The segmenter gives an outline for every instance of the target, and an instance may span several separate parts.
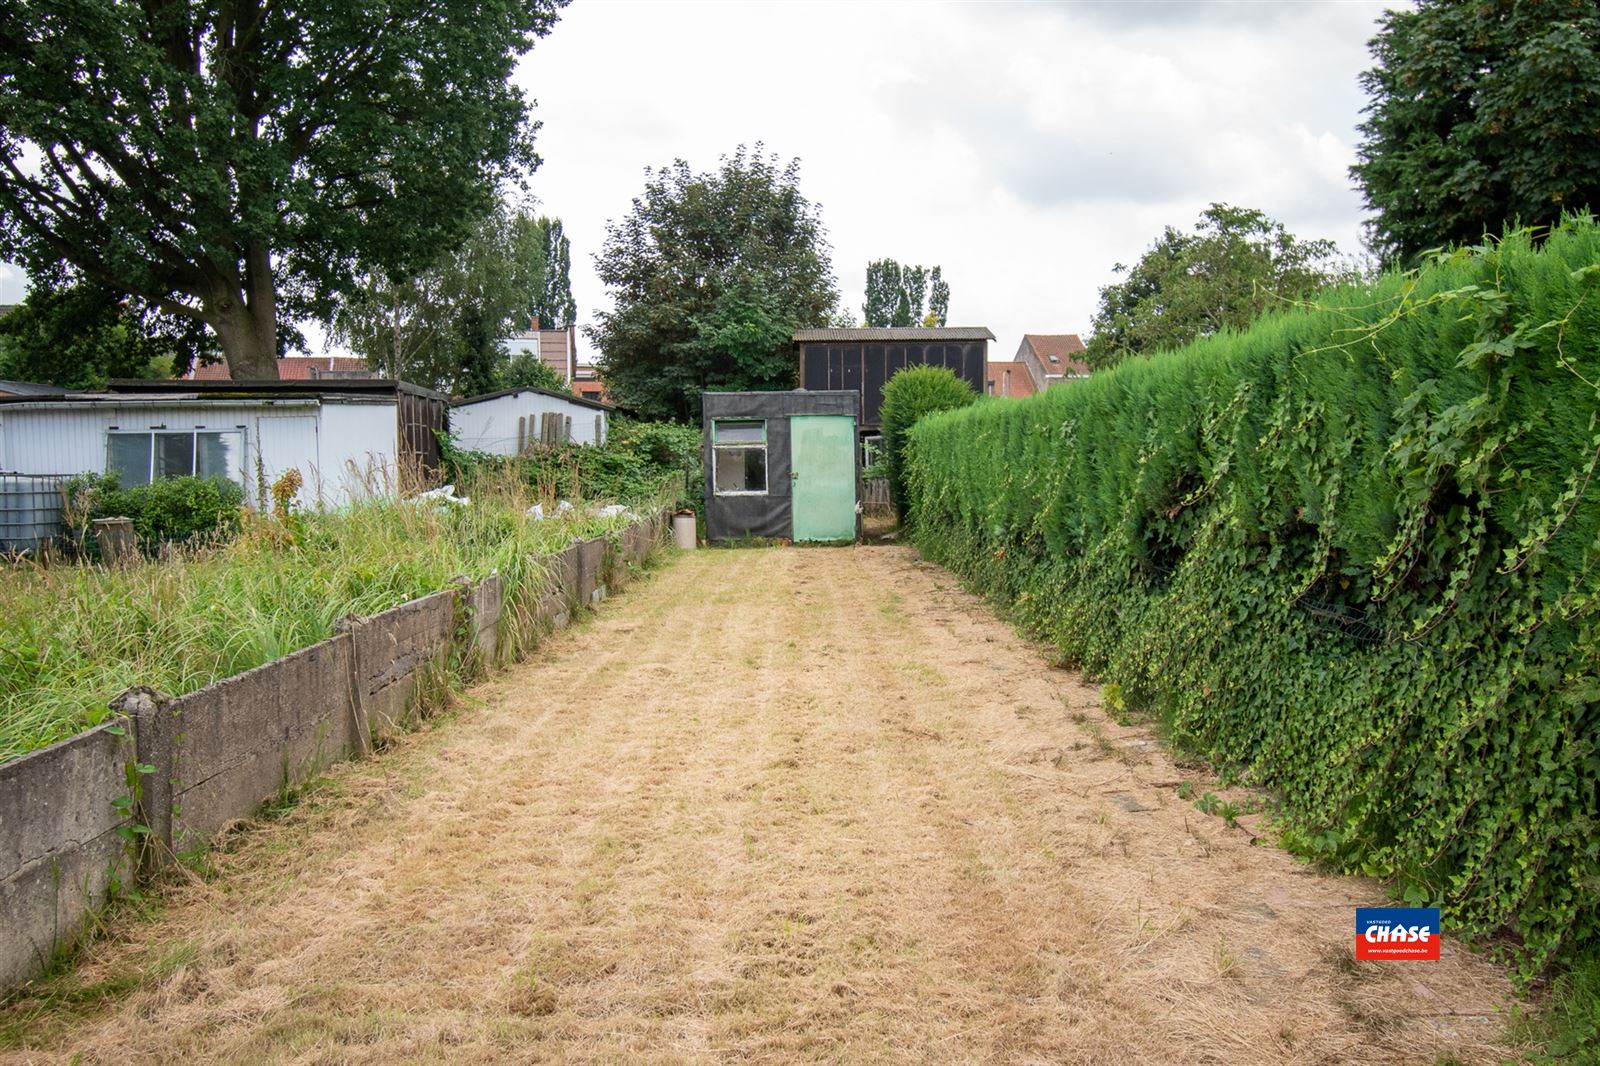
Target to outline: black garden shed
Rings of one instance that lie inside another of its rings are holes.
[[[984,395],[989,342],[996,339],[986,327],[896,327],[892,328],[828,328],[800,330],[793,335],[801,388],[813,390],[850,390],[859,393],[862,404],[857,431],[862,434],[878,434],[884,386],[894,373],[909,366],[944,366],[969,383],[978,395]]]
[[[809,541],[855,540],[860,534],[860,449],[856,446],[861,400],[858,391],[800,391],[704,393],[703,404],[706,536],[713,541],[749,536]]]

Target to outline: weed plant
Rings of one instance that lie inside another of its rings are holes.
[[[524,514],[532,495],[522,483],[486,472],[456,486],[471,504],[375,499],[336,511],[301,513],[281,506],[276,516],[245,515],[238,536],[164,548],[158,557],[131,567],[16,565],[0,584],[0,763],[103,721],[109,700],[130,685],[144,684],[178,696],[330,637],[336,622],[349,615],[370,615],[449,586],[454,577],[502,576],[512,641],[526,641],[534,604],[546,580],[542,556],[565,549],[573,539],[614,533],[630,521],[626,516],[599,517],[585,507],[538,521]]]

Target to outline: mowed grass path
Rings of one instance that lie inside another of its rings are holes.
[[[1440,964],[1354,964],[1352,907],[1384,901],[1374,883],[1317,874],[1263,841],[1253,817],[1236,827],[1197,811],[1191,799],[1216,785],[1171,762],[1143,730],[1111,721],[1081,677],[1055,668],[937,569],[901,547],[687,552],[520,666],[473,690],[464,705],[378,759],[342,766],[295,808],[232,838],[209,877],[173,886],[154,919],[122,918],[48,1001],[23,1002],[0,1014],[10,1061],[331,1063],[612,1062],[1422,1063],[1498,1061],[1507,988],[1497,968],[1447,942]]]

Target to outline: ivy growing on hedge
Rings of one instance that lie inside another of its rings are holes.
[[[1404,900],[1443,906],[1448,927],[1474,936],[1508,935],[1524,978],[1600,942],[1600,753],[1595,749],[1600,702],[1600,478],[1600,226],[1570,219],[1538,246],[1526,233],[1442,255],[1424,269],[1322,294],[1314,305],[1275,312],[1244,333],[1224,334],[1019,401],[993,400],[928,418],[912,429],[908,463],[917,545],[1011,608],[1018,621],[1165,722],[1178,742],[1234,766],[1282,797],[1288,846],[1345,868],[1392,879]]]

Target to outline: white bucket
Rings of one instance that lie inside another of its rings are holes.
[[[674,514],[672,518],[672,529],[675,546],[680,549],[696,549],[696,517],[693,512]]]

